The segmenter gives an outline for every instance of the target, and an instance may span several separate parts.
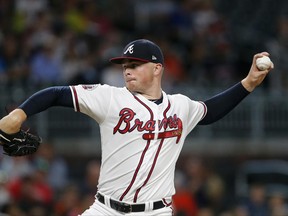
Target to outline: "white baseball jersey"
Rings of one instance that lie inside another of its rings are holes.
[[[126,87],[120,88],[98,84],[96,85],[84,85],[70,86],[72,92],[75,111],[84,113],[93,118],[99,124],[101,137],[102,161],[98,189],[100,193],[117,200],[129,203],[141,203],[149,201],[161,200],[163,198],[171,198],[175,192],[174,183],[174,176],[175,166],[184,142],[185,138],[197,124],[206,115],[206,107],[204,103],[194,101],[180,94],[172,95],[168,95],[163,91],[163,102],[158,105],[148,100],[140,94],[132,94]]]

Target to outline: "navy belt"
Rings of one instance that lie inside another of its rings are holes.
[[[115,210],[121,212],[125,213],[136,212],[141,212],[145,211],[145,204],[129,204],[122,202],[117,201],[112,199],[109,199],[110,203],[110,207]],[[164,203],[160,200],[161,201],[157,201],[153,202],[153,210],[156,210],[165,207]],[[99,193],[97,193],[96,196],[97,200],[103,204],[105,204],[105,200],[104,196]]]

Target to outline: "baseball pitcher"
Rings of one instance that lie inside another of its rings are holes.
[[[122,88],[99,84],[91,85],[60,86],[47,88],[35,93],[17,108],[0,120],[0,141],[6,154],[13,156],[20,156],[30,154],[36,151],[41,141],[39,137],[21,129],[23,122],[29,117],[53,106],[73,107],[76,112],[84,113],[92,118],[100,126],[101,138],[102,159],[98,190],[95,196],[95,202],[81,216],[118,215],[158,215],[172,215],[172,197],[175,193],[174,182],[175,165],[187,136],[195,126],[210,124],[220,119],[228,113],[235,107],[260,84],[274,66],[273,64],[268,69],[261,71],[256,67],[256,59],[265,56],[270,56],[266,51],[254,55],[249,73],[243,80],[225,91],[205,101],[196,101],[181,94],[168,95],[162,90],[161,82],[165,66],[162,52],[158,45],[146,39],[140,39],[131,42],[126,46],[120,56],[109,60],[113,63],[121,65],[126,86]]]

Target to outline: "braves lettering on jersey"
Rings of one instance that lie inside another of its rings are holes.
[[[172,95],[168,95],[163,91],[163,102],[158,105],[148,100],[140,94],[133,94],[124,87],[120,88],[99,84],[97,85],[79,85],[70,87],[73,94],[73,98],[75,111],[84,113],[93,118],[100,125],[101,135],[102,161],[98,188],[100,193],[117,200],[129,203],[141,203],[165,198],[170,199],[175,192],[174,183],[174,174],[176,162],[182,149],[185,138],[197,124],[206,115],[206,107],[203,103],[191,100],[187,97],[180,94]]]

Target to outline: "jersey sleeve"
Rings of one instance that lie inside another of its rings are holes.
[[[207,109],[206,104],[200,101],[195,101],[188,98],[187,97],[188,109],[188,115],[187,119],[188,131],[191,131],[198,123],[200,121],[204,118],[207,113]]]
[[[82,85],[70,86],[70,89],[72,93],[73,102],[75,111],[83,113],[89,116],[94,119],[99,123],[103,121],[107,115],[110,104],[111,98],[111,87],[107,85],[95,84],[97,85]]]

